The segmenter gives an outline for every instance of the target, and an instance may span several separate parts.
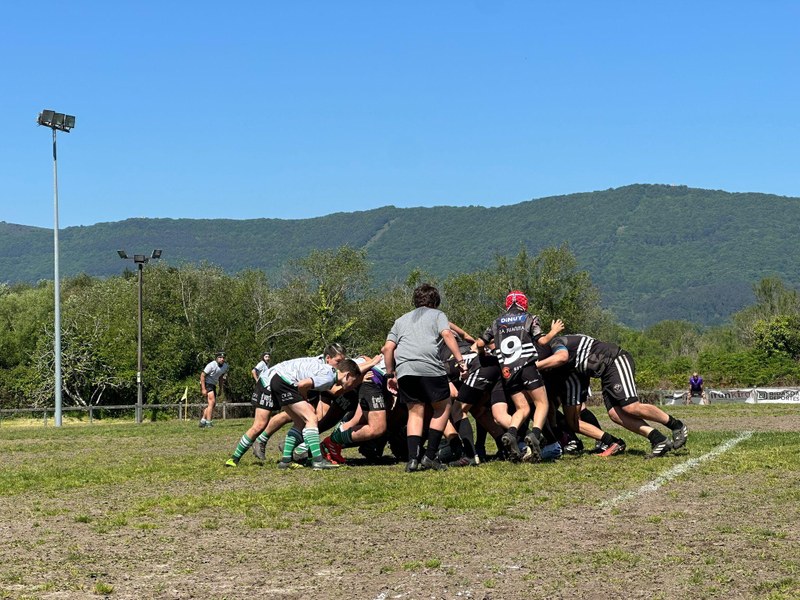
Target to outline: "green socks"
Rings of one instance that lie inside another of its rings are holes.
[[[302,435],[311,453],[313,460],[317,460],[321,457],[319,432],[318,428],[303,428]],[[284,451],[284,457],[285,455],[285,449]]]
[[[253,442],[245,433],[240,440],[232,456],[233,459],[238,462],[239,459],[246,453],[248,449],[252,446]]]
[[[343,446],[346,446],[352,443],[352,430],[346,430],[336,429],[331,436],[331,440]]]
[[[283,450],[282,461],[285,462],[292,462],[292,453],[295,448],[302,440],[302,434],[294,427],[289,430],[287,434]]]

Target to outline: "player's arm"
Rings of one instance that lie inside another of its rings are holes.
[[[442,338],[447,347],[451,352],[454,358],[457,362],[462,375],[467,372],[467,367],[454,336],[449,328],[441,331]]]
[[[299,392],[303,400],[308,400],[308,393],[313,389],[314,383],[313,378],[308,378],[301,380],[296,384]]]
[[[359,368],[362,374],[362,375],[368,373],[372,368],[378,364],[383,357],[380,353],[371,358],[364,356],[359,357],[366,360],[359,364]]]
[[[251,371],[252,374],[255,381],[258,381],[259,377],[259,373],[257,369],[255,368],[254,367]]]
[[[552,369],[563,365],[567,363],[569,358],[568,350],[565,347],[561,346],[554,351],[552,355],[540,360],[535,363],[536,368],[540,370]]]
[[[463,339],[467,342],[471,343],[475,343],[475,338],[454,323],[453,322],[449,322],[450,329],[460,336]]]
[[[550,331],[546,334],[540,336],[536,341],[540,344],[545,345],[549,344],[551,340],[564,330],[564,322],[560,319],[556,319],[551,322],[551,327]]]
[[[205,384],[206,379],[206,375],[205,371],[202,371],[200,376],[201,390],[201,391],[203,395],[207,395],[206,382]]]
[[[393,341],[387,339],[381,350],[384,360],[386,369],[387,381],[387,387],[391,393],[396,394],[397,392],[397,387],[395,357],[395,351],[397,344]]]

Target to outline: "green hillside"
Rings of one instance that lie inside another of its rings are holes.
[[[337,247],[344,244],[367,249],[377,280],[403,278],[415,267],[436,275],[473,270],[491,264],[495,254],[515,254],[523,245],[532,252],[566,242],[602,292],[605,305],[624,323],[638,327],[666,319],[683,319],[705,324],[718,323],[753,300],[751,286],[762,277],[776,275],[796,287],[800,282],[796,267],[800,262],[800,249],[794,242],[800,232],[800,199],[752,193],[734,193],[664,185],[633,185],[610,190],[538,199],[499,208],[453,207],[399,209],[391,206],[365,212],[339,213],[307,220],[252,219],[248,220],[131,219],[120,222],[68,228],[61,231],[62,274],[117,274],[127,266],[115,254],[117,248],[140,252],[163,247],[165,259],[172,263],[209,261],[231,272],[254,267],[277,273],[288,260],[301,257],[312,249]],[[52,278],[52,230],[0,223],[0,281],[27,282]]]

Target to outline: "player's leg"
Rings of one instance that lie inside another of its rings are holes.
[[[237,466],[241,458],[253,444],[256,439],[266,428],[270,419],[271,414],[271,410],[266,408],[256,407],[255,412],[254,421],[252,425],[239,441],[231,457],[226,463],[227,466]]]

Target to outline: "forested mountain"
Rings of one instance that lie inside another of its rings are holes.
[[[753,301],[752,285],[765,276],[778,276],[792,286],[800,285],[800,248],[796,242],[800,229],[800,199],[753,193],[735,193],[662,185],[634,185],[603,191],[544,198],[497,208],[471,207],[399,208],[394,207],[301,220],[254,219],[248,220],[133,219],[61,230],[61,274],[111,275],[126,268],[114,251],[123,247],[129,254],[163,247],[165,260],[173,264],[206,261],[233,272],[256,267],[276,276],[289,260],[303,256],[313,249],[334,248],[346,244],[367,250],[376,280],[403,279],[413,268],[438,276],[490,266],[496,254],[512,255],[524,247],[534,254],[545,247],[567,244],[602,293],[604,304],[624,323],[638,328],[664,319],[680,319],[707,324],[718,323]],[[28,282],[52,278],[52,230],[0,222],[0,282]]]

